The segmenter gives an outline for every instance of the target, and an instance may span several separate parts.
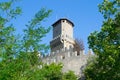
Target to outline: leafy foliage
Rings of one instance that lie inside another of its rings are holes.
[[[74,76],[74,72],[70,71],[66,73],[65,73],[63,77],[63,80],[77,80],[77,78],[75,74]]]
[[[13,4],[14,3],[17,1],[11,0],[8,2],[1,2],[0,5],[0,56],[2,59],[6,59],[10,58],[9,59],[14,57],[14,56],[17,52],[17,47],[18,47],[17,43],[18,41],[16,35],[14,35],[15,27],[14,29],[12,22],[11,24],[11,20],[16,18],[17,16],[21,14],[22,11],[21,10],[19,7],[14,8],[13,6],[12,8]]]
[[[43,36],[44,38],[46,34],[50,31],[50,27],[46,29],[46,28],[41,25],[41,23],[44,19],[48,17],[51,12],[51,10],[46,11],[46,9],[42,8],[44,9],[42,9],[39,11],[38,12],[35,16],[29,23],[30,24],[26,25],[27,27],[28,28],[24,30],[25,35],[24,35],[23,39],[23,43],[24,51],[28,52],[29,51],[40,51],[42,54],[43,50],[44,50],[44,51],[49,49],[49,46],[46,46],[46,44],[41,44],[40,41],[41,43]]]
[[[120,69],[119,64],[120,66],[120,60],[119,62],[120,58],[120,9],[119,11],[120,7],[120,0],[104,0],[102,4],[99,5],[100,12],[102,13],[105,19],[105,21],[104,21],[100,32],[96,31],[92,33],[91,34],[88,38],[89,47],[93,50],[96,55],[95,61],[92,62],[88,64],[87,68],[85,70],[86,79],[89,80],[119,80],[120,78]]]
[[[24,29],[24,35],[22,39],[22,41],[19,37],[19,36],[14,34],[15,30],[14,26],[12,22],[13,22],[12,20],[17,18],[17,16],[21,14],[22,11],[20,7],[14,6],[13,8],[13,4],[17,2],[19,0],[10,0],[6,2],[0,2],[0,80],[63,80],[64,73],[63,75],[62,70],[62,65],[60,64],[54,64],[47,65],[42,63],[40,57],[39,59],[38,54],[41,54],[47,51],[49,48],[50,47],[45,44],[42,44],[41,42],[43,37],[50,31],[50,27],[46,28],[45,27],[41,25],[42,21],[44,20],[50,15],[51,11],[52,10],[47,10],[43,8],[35,14],[34,18],[30,21],[28,23],[26,26],[28,28]],[[68,75],[75,76],[72,72],[71,74]],[[72,80],[70,79],[66,78],[68,79],[66,80]],[[66,79],[65,77],[64,79]],[[67,76],[67,73],[66,74]]]

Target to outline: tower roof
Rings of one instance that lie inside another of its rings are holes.
[[[72,22],[66,18],[62,18],[56,21],[56,22],[52,24],[53,27],[57,24],[62,20],[65,20],[72,24],[73,28],[74,26],[73,22]]]

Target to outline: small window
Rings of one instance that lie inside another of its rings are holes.
[[[62,21],[65,22],[65,20]]]
[[[79,54],[81,53],[77,52],[77,56],[81,55]]]
[[[65,56],[61,56],[61,59],[65,59]]]
[[[65,59],[65,56],[63,56],[62,59]]]

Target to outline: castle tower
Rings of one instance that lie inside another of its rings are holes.
[[[74,45],[73,30],[74,24],[69,20],[65,18],[61,18],[63,19],[60,19],[57,21],[52,25],[53,27],[53,39],[50,43],[52,53],[53,52],[57,50],[63,49],[71,47],[75,46]]]

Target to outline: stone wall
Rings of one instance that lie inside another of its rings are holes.
[[[71,46],[70,48],[66,49],[68,48],[64,49],[58,50],[55,52],[53,52],[43,57],[42,56],[42,61],[47,64],[54,63],[52,62],[57,63],[63,63],[63,72],[66,72],[70,70],[75,72],[76,75],[81,76],[82,75],[82,71],[87,63],[88,58],[92,56],[92,54],[90,50],[87,54],[83,51],[79,51],[81,52],[74,51],[74,50]]]

